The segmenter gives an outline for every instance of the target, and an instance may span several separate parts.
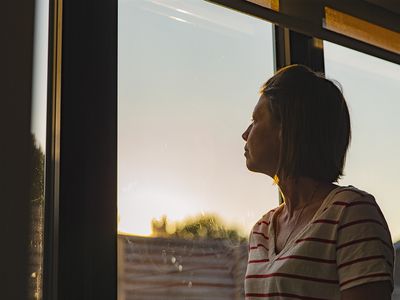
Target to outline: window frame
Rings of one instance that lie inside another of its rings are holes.
[[[400,16],[390,11],[362,0],[345,1],[339,0],[279,0],[279,12],[258,5],[245,0],[204,0],[209,2],[249,14],[273,23],[282,28],[287,28],[291,30],[317,39],[329,41],[385,60],[400,64],[400,55],[347,36],[323,28],[324,8],[327,6],[373,23],[399,33],[400,23]]]
[[[85,5],[80,1],[50,0],[48,110],[46,148],[48,154],[46,158],[46,199],[45,224],[44,275],[43,299],[116,299],[117,291],[117,142],[117,0],[99,1],[94,5]]]

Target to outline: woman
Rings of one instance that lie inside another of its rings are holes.
[[[335,184],[342,174],[351,134],[349,112],[343,95],[335,84],[304,66],[292,65],[282,69],[264,84],[261,90],[261,96],[253,112],[253,121],[241,137],[246,141],[245,150],[246,164],[249,170],[269,175],[278,186],[283,200],[282,204],[266,213],[253,227],[249,242],[249,257],[245,282],[246,299],[391,299],[393,283],[394,250],[388,226],[373,196],[352,186],[342,187]]]

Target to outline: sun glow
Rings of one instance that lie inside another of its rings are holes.
[[[193,199],[180,191],[174,191],[171,189],[152,186],[153,187],[132,188],[133,185],[130,185],[126,188],[122,188],[122,192],[118,204],[118,232],[146,236],[151,235],[151,220],[158,219],[163,216],[167,216],[169,220],[174,221],[181,220],[190,215],[195,215],[203,210],[199,203],[199,199]]]

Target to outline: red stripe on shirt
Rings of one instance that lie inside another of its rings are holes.
[[[383,214],[378,205],[376,202],[364,201],[354,201],[349,203],[338,201],[337,202],[333,202],[333,204],[337,203],[341,203],[338,205],[345,205],[347,209],[347,207],[348,207],[365,204],[369,205],[374,206],[382,218],[385,219]]]
[[[252,260],[248,261],[248,264],[257,263],[269,262],[269,259],[261,259],[259,260]]]
[[[263,234],[265,233],[254,231],[253,230],[253,234],[261,235],[263,237],[268,240],[269,238],[265,235]]]
[[[377,207],[379,206],[375,203],[368,201],[355,201],[351,202],[347,205],[349,206],[353,206],[365,204],[375,206],[373,207]]]
[[[265,245],[261,244],[257,244],[256,246],[252,246],[248,249],[252,250],[257,249],[260,247],[261,247],[267,250],[268,252],[268,249]]]
[[[338,284],[338,281],[336,280],[324,279],[312,277],[298,275],[286,273],[282,273],[276,272],[278,273],[262,274],[258,274],[248,275],[244,278],[249,279],[257,279],[261,278],[278,277],[286,277],[304,280],[310,281],[314,281],[323,283]]]
[[[341,205],[346,207],[346,208],[354,206],[366,204],[369,205],[374,206],[382,218],[384,218],[384,216],[379,207],[377,204],[377,203],[366,201],[354,201],[349,203],[347,202],[340,201],[336,201],[331,204],[333,205]]]
[[[341,283],[340,282],[340,287],[351,282],[361,279],[365,278],[376,277],[383,276],[387,276],[391,277],[391,274],[389,273],[376,273],[374,274],[366,275],[353,278],[348,280]]]
[[[336,220],[322,219],[317,219],[319,220],[315,220],[313,223],[313,224],[316,223],[324,223],[333,224],[337,224],[340,222]]]
[[[365,204],[375,206],[373,207],[377,207],[379,206],[375,203],[368,201],[358,201],[348,202],[340,201],[336,201],[331,204],[333,205],[339,205],[349,207],[354,206],[361,205]]]
[[[378,224],[384,228],[386,230],[387,230],[384,225],[380,222],[374,219],[361,219],[359,220],[350,222],[342,225],[338,227],[338,231],[349,226],[355,225],[358,224],[365,223],[369,222]]]
[[[309,237],[309,238],[300,239],[296,240],[296,243],[299,243],[305,241],[312,241],[326,243],[335,244],[336,242],[335,240],[331,240],[318,238]]]
[[[383,255],[378,255],[376,256],[370,256],[357,259],[340,264],[337,268],[339,269],[343,267],[347,266],[360,262],[376,259],[385,259],[385,256]]]
[[[291,255],[289,256],[281,257],[276,260],[294,259],[299,259],[313,261],[317,262],[326,263],[335,264],[336,262],[336,260],[332,260],[317,258],[313,257],[301,256],[295,255]]]
[[[319,298],[304,296],[294,294],[286,293],[246,293],[245,296],[246,297],[262,298],[266,298],[278,296],[294,298],[298,299],[311,300],[327,300],[324,298]]]
[[[383,243],[383,244],[391,249],[393,249],[394,248],[390,245],[389,245],[383,240],[378,237],[370,237],[368,238],[360,239],[351,241],[338,246],[337,246],[336,250],[338,250],[351,245],[359,243],[366,241],[370,241],[377,240]]]

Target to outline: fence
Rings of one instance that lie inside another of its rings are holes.
[[[196,300],[204,299],[225,300],[244,299],[243,286],[247,260],[247,244],[234,245],[229,240],[215,240],[211,239],[201,240],[189,240],[177,238],[156,238],[118,235],[118,272],[118,300]]]

